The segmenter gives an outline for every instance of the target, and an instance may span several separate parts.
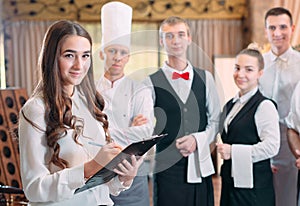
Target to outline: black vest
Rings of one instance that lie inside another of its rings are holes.
[[[154,106],[154,111],[156,119],[156,125],[154,130],[154,134],[168,133],[168,136],[161,140],[156,146],[156,152],[158,153],[164,151],[166,154],[160,156],[164,157],[162,161],[166,161],[175,163],[182,158],[175,146],[175,139],[191,133],[197,132],[205,130],[207,124],[206,107],[206,97],[205,74],[204,70],[194,69],[194,76],[190,93],[185,104],[179,98],[162,71],[160,70],[150,76],[154,89],[156,98]],[[184,164],[186,163],[180,162]]]
[[[245,105],[234,118],[228,127],[227,134],[223,128],[222,137],[222,142],[229,144],[239,144],[252,145],[261,141],[258,135],[254,117],[256,112],[257,108],[261,102],[267,99],[258,90],[256,93]],[[272,187],[272,174],[270,164],[270,158],[253,164],[254,187],[257,188],[268,187]],[[231,165],[232,161],[231,160],[224,160],[221,171],[222,180],[232,184],[233,184],[233,180],[231,176]],[[228,115],[234,104],[231,99],[225,106],[222,113],[221,118],[220,126],[224,127],[223,126],[225,118]]]

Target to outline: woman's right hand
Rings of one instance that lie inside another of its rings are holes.
[[[216,143],[217,149],[217,151],[220,155],[221,159],[227,160],[231,159],[231,145],[227,144],[220,143]]]
[[[117,155],[122,151],[122,149],[119,145],[114,142],[107,144],[102,147],[94,158],[95,161],[102,167],[103,167],[107,164]]]
[[[87,178],[88,178],[93,175],[99,170],[101,169],[107,164],[117,155],[122,151],[122,148],[114,142],[108,144],[103,146],[98,152],[96,156],[90,161],[85,163],[84,168],[84,177]]]

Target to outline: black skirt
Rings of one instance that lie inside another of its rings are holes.
[[[273,175],[270,166],[269,160],[264,160],[253,164],[254,187],[250,189],[244,188],[235,188],[233,179],[231,176],[231,160],[225,160],[221,168],[222,185],[221,194],[221,200],[220,205],[223,206],[275,206],[275,194],[273,184]]]
[[[223,180],[222,182],[221,199],[220,206],[275,206],[275,197],[274,190],[272,187],[264,188],[256,188],[250,189],[238,188],[234,188],[233,185],[225,183]]]

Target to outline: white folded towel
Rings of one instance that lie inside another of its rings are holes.
[[[237,144],[233,145],[232,146],[231,156],[232,160],[232,175],[234,182],[234,187],[241,188],[253,188],[253,170],[252,155],[251,150],[252,146],[250,145],[235,145]]]

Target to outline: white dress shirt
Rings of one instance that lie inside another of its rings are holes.
[[[232,144],[232,176],[234,177],[234,181],[235,187],[246,188],[253,188],[253,175],[252,164],[263,160],[268,159],[274,156],[278,153],[280,145],[279,117],[275,106],[270,100],[265,100],[261,102],[256,111],[254,117],[258,135],[261,141],[253,145]],[[226,132],[230,123],[239,112],[255,93],[256,93],[258,89],[257,87],[240,97],[238,93],[233,100],[234,105],[224,121],[224,128]]]
[[[294,91],[292,96],[291,101],[290,111],[288,116],[286,120],[288,128],[292,128],[293,129],[299,133],[300,133],[300,82],[299,82],[296,87]]]
[[[300,61],[300,52],[297,51],[291,48],[289,48],[286,52],[279,57],[275,55],[270,51],[264,54],[264,58],[265,64],[264,72],[259,82],[260,82],[259,88],[263,95],[274,100],[277,103],[280,122],[284,124],[285,119],[289,112],[290,104],[290,100],[294,89],[296,85],[300,79],[300,67],[299,69]]]
[[[45,110],[45,105],[42,96],[34,96],[28,100],[22,109],[25,116],[36,124],[42,131],[32,126],[29,122],[25,120],[21,112],[19,121],[20,155],[20,162],[21,176],[23,187],[26,197],[30,201],[30,205],[58,205],[62,206],[77,205],[114,205],[109,196],[109,193],[116,195],[120,192],[127,188],[123,187],[119,181],[118,176],[107,184],[104,184],[74,195],[76,189],[84,185],[85,181],[84,174],[84,163],[92,159],[99,151],[99,147],[87,143],[91,141],[101,144],[105,144],[105,138],[104,131],[100,123],[94,119],[87,107],[85,98],[76,88],[72,98],[72,114],[84,121],[84,127],[82,133],[77,140],[83,145],[76,144],[73,138],[73,129],[68,130],[66,136],[58,140],[60,147],[60,157],[68,161],[70,167],[63,170],[50,162],[52,151],[47,145],[45,133],[46,129],[46,123],[44,118]]]
[[[183,103],[187,103],[186,102],[190,93],[186,91],[190,91],[192,84],[194,74],[192,65],[190,64],[188,64],[186,68],[182,71],[176,71],[167,64],[165,63],[162,68],[163,71],[167,78],[167,79],[176,93]],[[184,78],[172,79],[173,72],[176,72],[180,74],[187,72],[189,72],[189,78],[188,80],[182,79]]]
[[[105,102],[104,113],[106,113],[108,117],[109,123],[109,130],[112,138],[119,144],[124,147],[128,145],[133,142],[140,141],[151,136],[153,132],[154,126],[154,120],[153,103],[151,97],[151,90],[145,87],[141,84],[125,76],[113,82],[113,83],[107,79],[103,75],[97,83],[97,89],[104,98]],[[132,121],[136,115],[141,114],[149,120],[146,124],[139,126],[135,126],[131,127]]]
[[[220,105],[219,98],[214,82],[212,75],[207,71],[205,71],[206,75],[205,83],[206,87],[206,97],[207,119],[207,125],[204,131],[191,134],[195,137],[197,144],[197,150],[188,157],[188,182],[193,183],[200,182],[202,181],[201,177],[206,177],[215,173],[214,168],[212,163],[210,149],[209,145],[215,140],[218,129],[220,113]],[[186,101],[191,90],[192,82],[194,76],[193,67],[189,61],[186,69],[180,72],[168,66],[167,63],[164,63],[162,70],[169,82],[183,102],[187,102]],[[175,80],[172,79],[172,73],[175,71],[179,73],[189,72],[189,80],[184,80],[180,78]],[[152,92],[153,102],[155,102],[155,93],[150,77],[145,79],[144,83],[151,88]],[[194,160],[199,159],[199,162]],[[200,173],[196,171],[200,171]]]

